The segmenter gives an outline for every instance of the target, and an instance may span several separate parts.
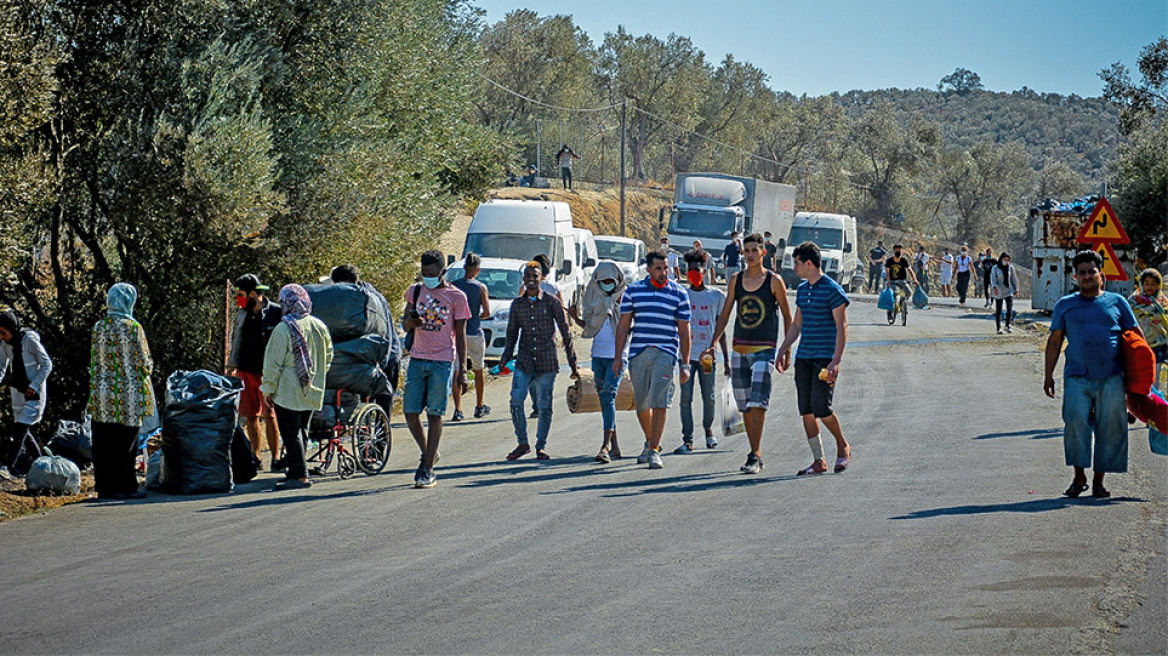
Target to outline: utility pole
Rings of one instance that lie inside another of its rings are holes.
[[[620,165],[620,234],[622,237],[626,236],[626,173],[625,175],[626,157],[625,153],[626,148],[627,98],[622,100],[621,125],[621,142]]]
[[[535,166],[537,170],[537,176],[542,175],[541,151],[542,129],[542,123],[541,119],[537,119],[537,132],[536,155],[536,161]]]

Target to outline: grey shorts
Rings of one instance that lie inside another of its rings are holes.
[[[476,371],[480,371],[484,369],[485,347],[485,335],[481,333],[477,335],[466,335],[466,349],[467,357],[471,363],[471,368]]]
[[[629,372],[633,388],[637,413],[656,408],[670,408],[674,391],[674,373],[677,362],[672,355],[656,347],[648,347],[629,361]]]

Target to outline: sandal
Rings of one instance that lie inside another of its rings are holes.
[[[807,467],[797,472],[796,476],[819,475],[827,472],[826,463],[821,465],[822,460],[817,460]]]
[[[607,464],[611,462],[611,460],[608,450],[602,449],[595,457],[595,462]]]
[[[839,473],[843,472],[847,469],[850,464],[851,458],[852,457],[850,451],[846,457],[837,457],[834,468],[834,473]]]
[[[550,460],[550,455],[546,451],[542,450],[537,451],[536,459],[543,461]]]
[[[620,448],[615,445],[610,449],[609,454],[613,460],[622,459],[622,454]]]
[[[1110,491],[1100,485],[1101,486],[1096,486],[1092,485],[1092,497],[1097,498],[1110,498],[1111,495]],[[1086,488],[1085,484],[1083,487]]]
[[[523,444],[517,447],[505,457],[507,461],[514,461],[531,452],[530,446]]]
[[[1081,493],[1089,489],[1089,486],[1085,483],[1079,484],[1073,483],[1063,492],[1064,496],[1071,498],[1075,498],[1080,497]]]

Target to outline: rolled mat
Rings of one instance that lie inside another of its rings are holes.
[[[591,369],[585,368],[579,368],[580,377],[567,390],[566,399],[569,411],[575,413],[599,412],[601,408],[595,385],[595,378]],[[616,410],[621,411],[627,411],[636,409],[631,382],[626,374],[621,381],[616,400]]]

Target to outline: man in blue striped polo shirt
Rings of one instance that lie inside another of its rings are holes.
[[[798,475],[818,475],[827,471],[819,425],[826,427],[836,440],[837,456],[834,469],[835,473],[843,472],[850,465],[851,449],[843,434],[838,418],[832,409],[833,392],[847,339],[846,309],[850,302],[836,280],[822,274],[820,250],[814,242],[804,242],[793,250],[794,273],[805,280],[797,287],[795,318],[779,350],[779,363],[789,351],[794,341],[802,335],[795,359],[795,378],[799,411],[814,459],[811,465],[797,472]]]
[[[648,277],[628,287],[621,299],[621,318],[616,333],[616,352],[621,354],[631,334],[629,367],[638,419],[646,436],[645,448],[637,461],[653,469],[663,468],[659,450],[667,415],[674,391],[673,373],[676,366],[680,371],[680,383],[685,384],[690,376],[690,306],[687,293],[675,282],[669,279],[666,252],[655,250],[646,254]],[[624,364],[619,357],[613,363],[614,373],[619,377]]]

